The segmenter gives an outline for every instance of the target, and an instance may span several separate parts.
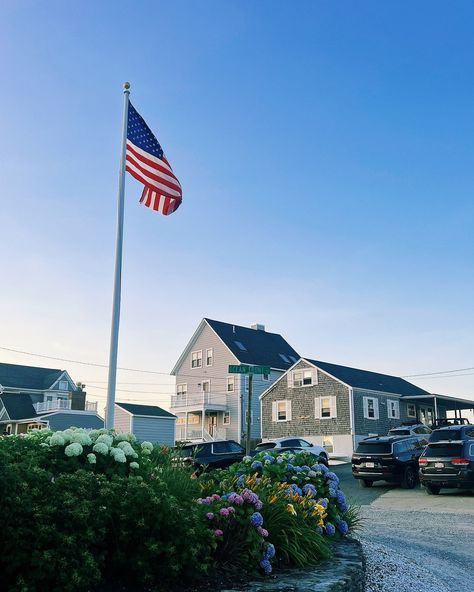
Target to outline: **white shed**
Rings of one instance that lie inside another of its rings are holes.
[[[175,432],[176,416],[158,406],[115,402],[114,425],[114,429],[118,432],[126,433],[131,432],[141,441],[148,441],[159,444],[173,446],[175,443]]]

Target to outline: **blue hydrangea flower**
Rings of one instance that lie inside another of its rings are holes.
[[[268,559],[272,559],[275,555],[275,548],[273,544],[269,543],[266,546],[265,552],[264,554],[264,558]]]
[[[302,465],[301,468],[304,472],[308,472],[310,471],[310,467],[306,465]]]
[[[335,498],[337,495],[337,490],[333,487],[330,484],[329,489],[329,496],[333,498]]]
[[[267,559],[265,558],[260,561],[260,566],[263,570],[266,575],[269,575],[272,571],[272,567],[270,561]]]
[[[347,522],[343,520],[339,520],[337,523],[337,527],[343,536],[347,535],[349,528]]]
[[[257,527],[262,526],[263,522],[263,518],[261,514],[258,512],[256,512],[251,515],[250,520],[252,526]]]
[[[287,469],[290,471],[295,469],[294,464],[293,466],[290,462],[289,464],[288,462]]]
[[[279,464],[283,463],[285,459],[283,457],[279,456],[278,456],[276,460],[277,463]]]
[[[341,490],[338,490],[336,496],[337,505],[342,512],[344,512],[348,510],[348,504],[346,498],[344,494]]]
[[[238,479],[236,483],[237,487],[243,487],[245,480],[245,478],[242,474]]]
[[[327,522],[324,528],[324,531],[327,536],[332,536],[335,534],[336,530],[333,524],[329,522]]]
[[[328,506],[328,500],[326,498],[322,498],[318,500],[318,504],[325,508],[329,507]]]
[[[251,469],[254,470],[261,469],[263,467],[262,462],[258,461],[254,461],[251,465]]]
[[[302,468],[300,466],[296,466],[295,468],[294,466],[294,470],[298,473],[302,472]]]
[[[275,461],[274,457],[271,456],[267,454],[263,457],[263,461],[267,462],[274,463]]]
[[[316,527],[316,532],[319,534],[323,534],[323,528],[319,526]]]
[[[307,495],[309,491],[311,493],[310,497],[314,497],[317,495],[317,491],[314,485],[313,485],[309,483],[307,484],[305,484],[302,489],[303,494]]]
[[[326,478],[331,481],[337,484],[339,483],[339,479],[337,475],[334,473],[330,471],[329,470],[326,474]]]

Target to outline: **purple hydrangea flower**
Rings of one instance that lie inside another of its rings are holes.
[[[219,510],[219,514],[222,516],[228,516],[229,514],[229,512],[227,508],[222,508]]]
[[[244,503],[244,499],[241,495],[237,495],[234,500],[234,503],[237,505],[242,505]]]
[[[267,530],[262,527],[258,527],[257,530],[258,534],[263,537],[265,538],[268,537],[269,534]]]
[[[223,532],[221,529],[218,529],[214,530],[214,535],[217,537],[223,536],[224,533]]]
[[[262,526],[263,522],[263,518],[261,514],[259,512],[255,512],[251,515],[250,520],[251,524],[255,527],[257,527]]]
[[[210,512],[209,511],[206,515],[206,517],[210,520],[212,520],[214,517],[214,513]]]

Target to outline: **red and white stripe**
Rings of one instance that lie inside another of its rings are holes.
[[[169,215],[177,209],[181,203],[182,199],[182,191],[180,183],[174,174],[167,160],[158,158],[138,147],[129,140],[127,140],[126,149],[126,169],[131,175],[145,186],[140,201],[146,206],[165,215]]]

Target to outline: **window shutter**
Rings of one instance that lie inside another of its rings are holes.
[[[374,399],[374,417],[375,419],[379,419],[379,403],[378,399]]]
[[[277,402],[275,401],[273,402],[272,403],[272,420],[273,422],[277,422]]]
[[[287,377],[288,384],[288,388],[293,388],[293,374],[292,372],[288,372]]]
[[[312,384],[314,385],[318,384],[318,378],[317,369],[315,368],[313,368],[312,373]]]
[[[337,418],[337,403],[335,395],[330,398],[331,412],[331,418]]]
[[[288,400],[286,402],[286,407],[287,421],[291,421],[292,417],[291,410],[291,402],[292,401]]]
[[[320,419],[321,417],[321,402],[320,397],[316,397],[314,400],[315,404],[315,417],[316,419]]]
[[[368,401],[367,397],[363,397],[363,410],[364,418],[368,418]]]
[[[399,401],[395,401],[395,417],[396,419],[400,419],[400,410]]]

